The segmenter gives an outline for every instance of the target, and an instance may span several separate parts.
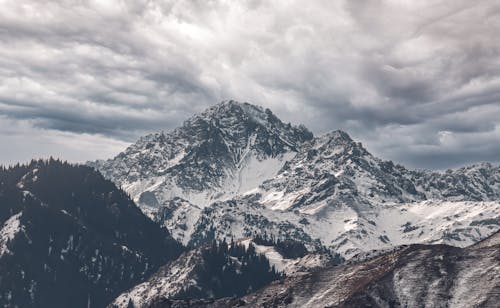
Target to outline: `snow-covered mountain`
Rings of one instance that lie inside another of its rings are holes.
[[[500,167],[486,163],[442,172],[409,169],[373,156],[360,143],[353,140],[344,131],[335,131],[315,137],[305,128],[283,123],[270,111],[245,103],[229,101],[217,105],[185,122],[183,126],[166,133],[153,134],[142,138],[113,159],[89,163],[127,191],[148,215],[166,225],[174,237],[186,244],[197,246],[216,238],[247,238],[265,232],[279,238],[301,241],[312,250],[320,250],[326,247],[349,258],[361,252],[412,243],[447,243],[464,247],[498,230],[500,225]]]
[[[306,128],[292,126],[281,121],[270,111],[246,103],[240,104],[232,101],[228,101],[215,106],[189,119],[180,127],[168,133],[156,133],[144,137],[111,160],[91,163],[105,175],[130,193],[140,204],[155,206],[176,197],[180,197],[200,207],[208,206],[212,201],[230,198],[251,189],[255,188],[264,180],[271,178],[298,149],[306,141],[312,139],[312,135]]]
[[[319,251],[325,246],[333,253],[339,253],[346,258],[350,258],[360,253],[380,249],[387,249],[397,245],[416,243],[443,243],[463,247],[478,241],[499,229],[500,203],[491,201],[474,202],[470,201],[427,201],[382,205],[375,210],[360,212],[347,205],[340,206],[323,216],[314,215],[291,211],[272,210],[251,199],[243,199],[215,203],[192,216],[193,219],[186,224],[190,217],[181,208],[177,209],[169,219],[165,219],[166,226],[175,231],[172,236],[185,240],[190,246],[197,246],[212,238],[242,238],[264,233],[271,234],[278,238],[295,240],[304,243],[310,251]]]

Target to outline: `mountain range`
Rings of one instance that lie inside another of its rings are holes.
[[[302,242],[312,251],[319,251],[325,248],[348,259],[358,254],[375,249],[387,249],[397,245],[417,243],[443,243],[464,247],[490,235],[499,228],[500,206],[500,166],[485,163],[444,171],[413,170],[375,157],[343,131],[334,131],[315,137],[307,128],[284,123],[269,110],[246,103],[225,101],[185,121],[182,126],[171,131],[147,135],[110,160],[88,163],[130,194],[146,214],[166,227],[177,240],[190,247],[195,247],[214,239],[246,238],[264,233],[279,238]]]
[[[187,120],[178,129],[146,135],[113,158],[76,165],[51,158],[0,168],[0,305],[4,307],[273,307],[472,307],[497,307],[500,284],[499,230],[500,226],[500,166],[483,163],[446,171],[414,170],[374,156],[345,132],[338,130],[316,136],[305,127],[283,122],[269,110],[246,103],[224,101]]]

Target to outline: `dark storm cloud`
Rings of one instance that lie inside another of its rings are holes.
[[[111,155],[142,134],[175,127],[192,114],[224,99],[247,101],[269,108],[286,121],[305,124],[317,133],[339,128],[347,131],[377,155],[416,167],[443,168],[482,160],[499,161],[500,153],[500,46],[496,37],[500,30],[500,5],[490,1],[313,1],[197,1],[10,1],[3,2],[0,20],[0,144],[12,144],[11,152],[2,151],[0,161],[12,161],[19,152],[25,157],[55,153],[68,159],[82,160]],[[85,151],[78,152],[77,138],[87,145]],[[40,145],[40,134],[46,135],[45,143],[51,148]],[[37,143],[40,153],[26,145]]]

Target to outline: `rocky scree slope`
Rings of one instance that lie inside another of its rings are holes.
[[[269,111],[246,103],[228,101],[217,105],[185,122],[183,126],[170,132],[146,136],[113,159],[89,163],[130,193],[148,215],[166,225],[176,239],[194,247],[214,239],[244,238],[263,232],[279,237],[302,241],[314,250],[326,247],[348,258],[362,251],[413,243],[447,243],[464,247],[498,230],[500,223],[500,167],[485,163],[443,172],[413,170],[373,156],[360,143],[353,141],[346,132],[336,131],[315,137],[305,128],[285,124]]]
[[[127,195],[99,173],[86,166],[76,166],[51,159],[47,161],[33,161],[28,165],[18,165],[8,168],[0,167],[0,307],[103,307],[114,299],[118,294],[144,280],[166,262],[177,257],[181,251],[181,246],[170,236],[168,232],[146,217]]]

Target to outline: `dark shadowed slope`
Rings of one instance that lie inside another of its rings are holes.
[[[239,243],[227,243],[223,242],[218,244],[215,241],[210,245],[194,249],[183,254],[177,259],[161,267],[151,278],[120,295],[109,307],[114,308],[127,308],[131,306],[140,308],[167,302],[171,299],[181,299],[188,300],[208,298],[221,298],[231,296],[241,296],[266,285],[272,281],[284,277],[274,269],[264,254],[260,254],[252,244],[246,245]]]
[[[145,279],[161,265],[177,256],[181,250],[181,246],[171,238],[168,232],[144,216],[126,194],[91,168],[84,166],[75,166],[50,159],[50,161],[34,161],[29,164],[0,170],[0,307],[103,307],[121,292]]]

